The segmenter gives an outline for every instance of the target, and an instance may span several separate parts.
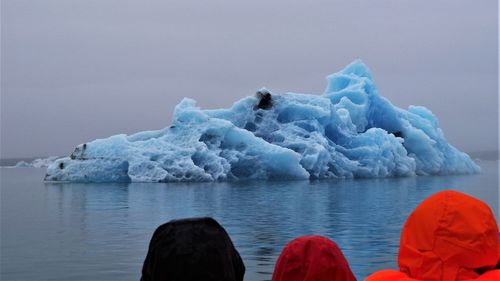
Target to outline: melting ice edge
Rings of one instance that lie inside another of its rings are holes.
[[[360,60],[356,60],[341,71],[327,77],[328,84],[324,94],[320,96],[294,93],[274,94],[264,89],[237,102],[230,109],[202,110],[197,107],[194,100],[185,98],[175,109],[171,126],[162,130],[141,132],[129,136],[121,134],[79,145],[69,157],[58,159],[48,167],[45,180],[54,181],[99,182],[164,182],[187,181],[216,181],[250,179],[303,179],[388,177],[478,173],[480,169],[467,154],[459,151],[447,142],[435,116],[423,106],[411,106],[406,110],[396,107],[378,93],[370,71]]]

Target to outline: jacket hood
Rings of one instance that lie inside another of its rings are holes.
[[[243,281],[245,267],[240,256],[223,227],[212,218],[194,218],[171,221],[158,227],[154,233],[150,243],[148,252],[143,265],[141,281],[239,281]]]
[[[453,191],[442,191],[424,200],[413,212],[407,220],[402,231],[398,258],[398,262],[401,272],[412,278],[424,280],[463,280],[476,278],[486,271],[494,268],[500,258],[500,248],[498,234],[498,228],[494,217],[489,207],[481,201],[459,192]]]
[[[318,236],[304,236],[296,239],[287,244],[278,258],[272,278],[272,281],[333,281],[338,280],[347,281],[356,280],[349,266],[347,261],[338,246],[332,241],[324,237]]]

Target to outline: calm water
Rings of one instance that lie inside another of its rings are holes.
[[[400,231],[406,217],[420,201],[439,190],[448,189],[459,190],[485,200],[498,215],[498,161],[481,161],[483,174],[470,176],[422,177],[393,179],[325,181],[213,183],[179,184],[57,184],[42,183],[44,169],[1,169],[1,280],[138,280],[150,237],[157,226],[171,219],[198,216],[213,216],[225,227],[242,255],[247,269],[246,280],[269,280],[277,257],[285,244],[297,235],[320,234],[334,239],[344,252],[356,276],[361,280],[376,269],[395,268]]]

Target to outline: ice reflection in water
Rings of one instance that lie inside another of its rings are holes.
[[[329,237],[337,242],[346,256],[356,276],[360,279],[381,268],[395,268],[401,227],[410,211],[423,199],[439,190],[446,189],[461,190],[486,201],[498,213],[497,162],[482,162],[483,174],[474,176],[424,177],[385,179],[329,181],[261,182],[166,184],[114,184],[42,183],[43,170],[2,169],[2,279],[38,280],[43,279],[68,280],[138,280],[150,237],[157,226],[171,219],[198,216],[210,216],[216,218],[227,230],[241,254],[247,267],[246,280],[270,280],[276,258],[287,242],[300,235],[317,234]]]

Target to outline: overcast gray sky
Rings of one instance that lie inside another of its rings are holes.
[[[169,125],[173,108],[184,97],[194,97],[203,108],[226,107],[264,86],[278,93],[287,91],[321,94],[326,86],[325,76],[339,70],[356,58],[361,58],[371,69],[381,94],[399,106],[424,105],[436,114],[449,141],[460,149],[467,151],[496,150],[498,141],[498,39],[497,0],[361,1],[223,1],[213,0],[207,1],[51,0],[1,0],[1,154],[2,158],[59,155],[69,155],[76,144],[116,134],[163,128]]]

